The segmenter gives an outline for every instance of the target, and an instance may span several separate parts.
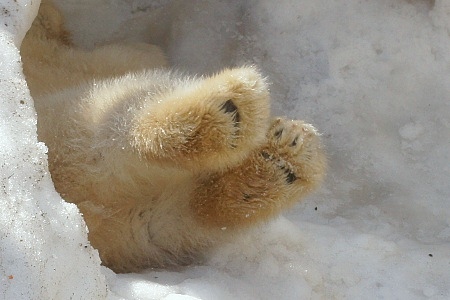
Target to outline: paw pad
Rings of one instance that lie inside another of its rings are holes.
[[[233,121],[235,122],[235,126],[238,126],[238,124],[240,121],[240,117],[237,106],[234,103],[231,99],[222,104],[221,109],[222,110],[226,113],[233,114]]]

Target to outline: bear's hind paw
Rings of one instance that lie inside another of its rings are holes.
[[[136,120],[132,135],[133,139],[132,143],[139,152],[141,156],[153,162],[169,164],[178,167],[203,171],[218,171],[232,168],[247,158],[250,153],[264,143],[266,131],[269,125],[269,97],[266,83],[264,79],[254,68],[244,67],[224,71],[212,77],[195,79],[183,86],[163,96],[157,104],[151,106],[148,111],[144,111]]]

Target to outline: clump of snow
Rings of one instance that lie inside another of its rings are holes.
[[[22,74],[18,46],[36,13],[38,4],[36,1],[0,1],[0,163],[0,293],[0,299],[99,299],[106,297],[106,285],[104,276],[101,272],[98,254],[88,243],[85,225],[76,206],[65,203],[55,191],[48,172],[45,145],[37,142],[36,131],[36,118],[31,97]]]
[[[348,0],[214,1],[126,0],[100,1],[58,0],[66,15],[76,43],[86,48],[116,40],[155,42],[165,49],[175,67],[197,73],[212,73],[225,66],[256,63],[272,82],[273,108],[275,113],[312,122],[322,131],[330,162],[329,174],[322,188],[280,219],[243,234],[211,255],[206,263],[177,270],[149,270],[140,274],[116,274],[104,269],[111,298],[125,299],[450,299],[450,110],[450,3],[446,0],[386,0],[370,1]],[[2,223],[1,253],[3,277],[0,290],[13,295],[40,293],[42,286],[52,292],[63,271],[43,268],[54,259],[56,268],[62,266],[61,255],[67,261],[64,270],[71,267],[65,251],[81,257],[76,267],[87,274],[75,286],[76,271],[71,271],[73,282],[63,281],[68,290],[80,291],[80,286],[89,280],[91,291],[105,292],[96,254],[79,246],[86,243],[84,228],[73,206],[63,204],[50,187],[42,145],[36,143],[34,117],[31,104],[19,68],[17,51],[11,43],[19,41],[23,30],[14,32],[7,29],[1,39],[2,104],[0,121],[2,134],[1,155],[5,157],[2,168],[3,192],[1,217]],[[22,6],[15,22],[26,29],[32,9]],[[25,273],[31,280],[16,281],[7,276]],[[26,236],[26,246],[19,248],[22,236]]]

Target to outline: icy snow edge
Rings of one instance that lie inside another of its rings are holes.
[[[100,260],[97,252],[88,243],[86,226],[76,206],[63,201],[55,191],[48,169],[45,145],[37,141],[36,126],[36,113],[22,71],[18,47],[37,12],[40,1],[24,0],[0,0],[0,162],[0,173],[1,177],[0,198],[0,299],[99,299],[106,298],[107,290],[104,276],[101,272]]]

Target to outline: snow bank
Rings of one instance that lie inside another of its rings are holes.
[[[0,5],[0,161],[0,209],[0,299],[100,299],[106,296],[106,286],[104,276],[100,271],[100,261],[97,252],[88,245],[85,225],[76,207],[63,202],[54,189],[47,168],[45,145],[37,142],[36,131],[36,118],[32,102],[22,74],[19,53],[17,48],[37,11],[37,1],[9,1],[1,0]]]
[[[273,108],[276,113],[313,122],[322,131],[330,162],[329,175],[322,189],[280,219],[239,237],[236,241],[213,253],[204,265],[165,271],[150,270],[139,274],[118,275],[104,269],[111,298],[136,299],[450,299],[450,293],[450,72],[450,4],[448,0],[335,0],[227,1],[113,0],[58,0],[68,18],[76,43],[88,48],[113,40],[150,41],[164,46],[174,66],[196,73],[211,73],[223,67],[243,63],[257,63],[272,82]],[[17,52],[12,44],[14,34],[20,40],[22,29],[14,32],[4,26],[1,41],[2,102],[0,123],[2,132],[1,155],[5,157],[2,167],[2,221],[1,244],[2,295],[56,295],[58,287],[65,292],[105,293],[105,284],[99,271],[97,255],[86,244],[85,229],[74,207],[63,203],[54,193],[46,170],[43,146],[36,143],[34,117],[30,100],[20,73]],[[14,20],[25,29],[35,9],[22,5]],[[69,280],[62,275],[77,261]]]

